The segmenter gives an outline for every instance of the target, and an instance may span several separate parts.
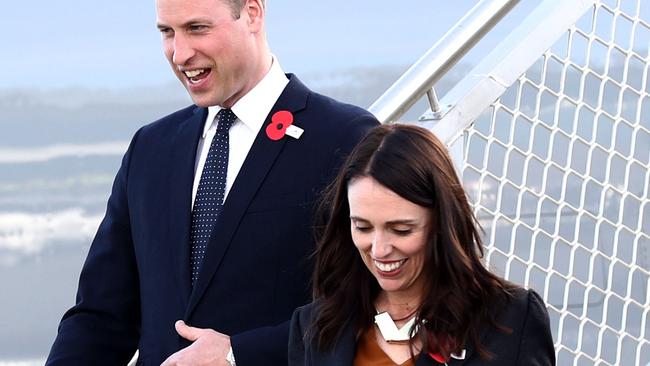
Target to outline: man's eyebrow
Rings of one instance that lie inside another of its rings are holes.
[[[180,28],[186,28],[193,25],[200,24],[213,24],[211,23],[213,22],[208,19],[202,18],[197,18],[189,20],[188,21],[182,24],[181,24]],[[160,22],[157,23],[157,28],[160,29],[171,28],[170,26]]]

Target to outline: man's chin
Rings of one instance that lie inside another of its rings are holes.
[[[199,107],[206,108],[217,105],[216,103],[210,103],[199,101],[193,99],[193,103],[197,106]]]
[[[189,95],[192,100],[192,101],[196,106],[206,108],[212,106],[219,105],[219,102],[214,100],[210,98],[206,98],[206,96],[199,96],[194,94],[190,92]]]
[[[211,97],[208,93],[204,92],[198,92],[192,89],[191,85],[189,85],[187,80],[181,79],[181,83],[185,89],[194,104],[199,107],[207,107],[214,106],[220,103],[214,99],[218,98]]]

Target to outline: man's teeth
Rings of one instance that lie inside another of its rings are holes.
[[[205,69],[197,69],[199,70],[186,71],[184,72],[187,77],[189,78],[193,78],[205,72]]]
[[[375,266],[380,270],[383,272],[391,272],[396,270],[402,266],[406,260],[407,259],[404,259],[399,261],[388,263],[384,263],[376,261],[374,261]]]

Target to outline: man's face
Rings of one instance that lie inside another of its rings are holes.
[[[162,35],[164,52],[175,74],[188,91],[195,104],[203,107],[218,105],[228,108],[251,89],[257,81],[254,74],[255,57],[259,57],[256,51],[254,35],[249,28],[249,17],[245,8],[238,20],[233,19],[231,8],[222,0],[157,0],[158,27]]]

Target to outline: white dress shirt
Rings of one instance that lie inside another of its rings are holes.
[[[229,152],[224,202],[262,125],[289,81],[275,57],[273,57],[272,65],[269,71],[259,83],[238,101],[234,104],[231,109],[237,118],[229,130]],[[201,176],[210,146],[217,129],[216,115],[222,108],[218,106],[208,107],[208,113],[202,136],[197,148],[192,196],[192,207],[193,207]]]

